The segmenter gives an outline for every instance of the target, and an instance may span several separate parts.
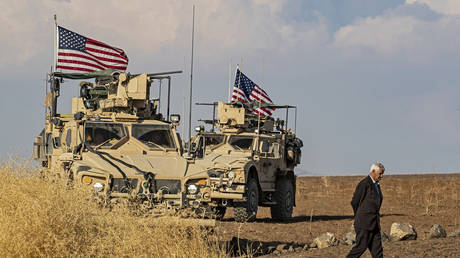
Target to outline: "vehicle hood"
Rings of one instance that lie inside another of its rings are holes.
[[[235,153],[229,154],[215,153],[211,153],[206,155],[202,160],[197,160],[196,164],[205,167],[218,169],[229,170],[237,168],[243,168],[248,161],[251,157],[251,155],[247,153]]]
[[[96,153],[82,153],[82,160],[76,162],[77,170],[84,171],[89,171],[97,173],[111,174],[115,177],[123,177],[121,173],[123,173],[128,177],[135,177],[142,176],[146,173],[153,173],[157,177],[165,177],[172,178],[184,176],[187,168],[187,163],[186,159],[178,155],[173,155],[155,156],[138,154],[122,155],[111,154],[103,152]]]
[[[137,154],[123,155],[110,154],[108,153],[100,152],[98,153],[82,153],[82,160],[74,162],[74,166],[77,171],[87,171],[107,176],[111,173],[113,177],[119,178],[124,176],[120,173],[124,173],[128,177],[137,177],[142,176],[146,173],[153,173],[156,179],[163,178],[168,179],[189,177],[194,178],[204,178],[208,176],[207,171],[212,168],[213,162],[192,162],[189,165],[186,158],[178,155],[168,155],[158,156]]]

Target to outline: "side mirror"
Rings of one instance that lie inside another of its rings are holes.
[[[178,114],[171,114],[170,116],[170,120],[174,125],[178,125],[180,121],[180,115]]]
[[[195,131],[198,135],[199,134],[205,131],[205,129],[203,125],[202,125],[195,127]]]

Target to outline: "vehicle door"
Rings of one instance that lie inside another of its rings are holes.
[[[262,188],[267,189],[266,190],[270,189],[274,190],[275,188],[276,174],[279,169],[280,151],[280,145],[279,140],[269,137],[260,137],[258,144],[259,144],[259,159],[261,172],[259,177]]]

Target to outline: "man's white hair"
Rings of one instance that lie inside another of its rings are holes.
[[[385,170],[385,168],[382,163],[378,162],[376,162],[372,164],[370,168],[370,172],[377,171],[375,170],[381,169],[383,173]]]

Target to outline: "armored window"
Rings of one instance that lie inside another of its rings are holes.
[[[158,125],[140,124],[136,124],[132,126],[132,136],[140,141],[149,147],[154,149],[175,148],[175,144],[173,136],[169,126],[165,125]]]
[[[61,147],[61,137],[59,136],[55,137],[53,139],[53,146],[54,148],[58,148]]]
[[[126,136],[126,132],[124,126],[118,123],[93,122],[85,122],[85,141],[87,145],[98,147],[105,147],[109,148],[116,144],[121,139]]]
[[[249,136],[231,136],[228,142],[232,147],[238,150],[249,150],[251,147],[253,142],[253,138]]]
[[[52,153],[53,138],[51,133],[47,133],[46,135],[45,146],[45,152],[47,155],[51,155]]]
[[[263,152],[267,153],[270,152],[270,143],[267,141],[265,140],[261,142],[261,146],[260,151]]]
[[[224,135],[217,134],[215,135],[205,135],[205,143],[206,147],[213,147],[222,143],[223,143],[224,139]]]
[[[273,143],[272,147],[272,151],[275,157],[279,157],[280,155],[280,147],[279,143],[275,142],[276,143]]]
[[[277,143],[272,142],[272,141],[267,139],[263,139],[260,143],[260,149],[259,149],[262,155],[263,155],[266,157],[278,157],[279,155],[279,144]]]
[[[68,129],[66,133],[66,136],[65,143],[67,147],[71,146],[71,139],[72,133],[71,129]]]

